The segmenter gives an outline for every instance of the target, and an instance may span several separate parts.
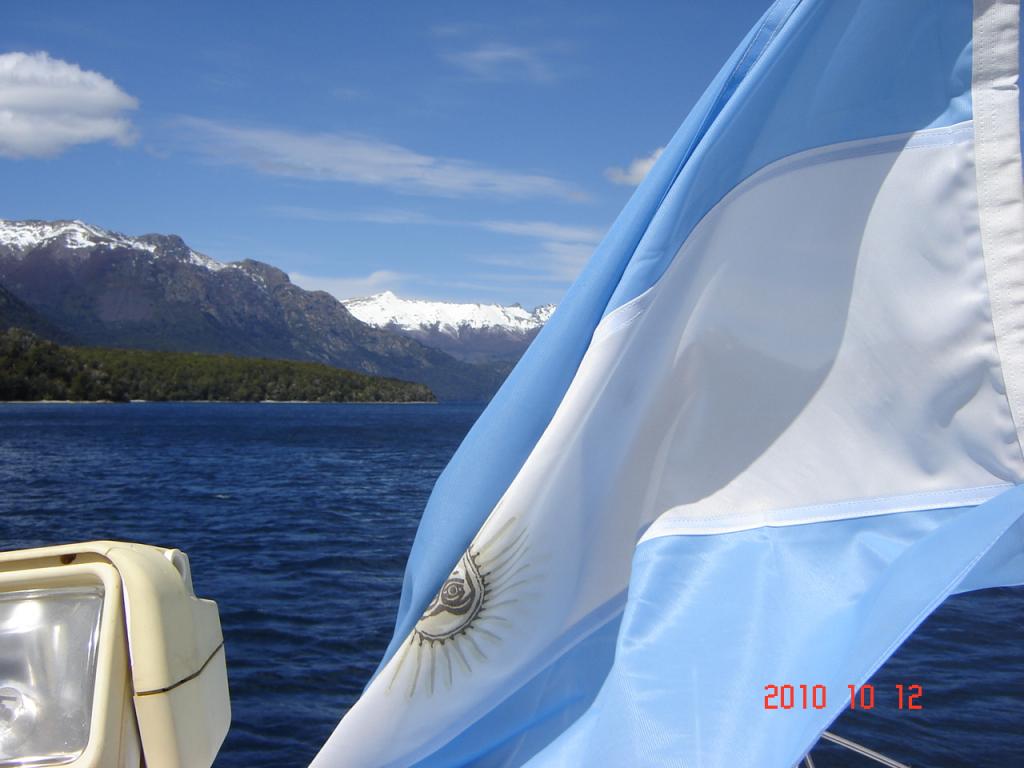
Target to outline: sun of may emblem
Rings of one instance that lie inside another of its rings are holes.
[[[526,543],[525,530],[514,531],[514,517],[505,522],[493,535],[474,540],[428,606],[397,653],[388,689],[392,689],[404,668],[408,668],[407,695],[411,698],[419,690],[431,696],[439,683],[451,689],[457,668],[468,675],[502,643],[503,629],[511,626],[514,613],[532,579],[529,573],[529,563],[525,561]]]

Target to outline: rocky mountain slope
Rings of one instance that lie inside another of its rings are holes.
[[[313,361],[348,369],[424,383],[441,399],[485,400],[499,386],[504,372],[500,367],[470,364],[402,335],[361,322],[330,294],[298,288],[281,269],[254,260],[223,264],[192,249],[174,234],[131,237],[76,221],[0,221],[0,285],[53,328],[85,345],[221,353]]]
[[[49,323],[39,314],[0,284],[0,332],[10,328],[20,328],[40,335],[55,341],[68,341],[72,338],[67,334],[59,331]]]
[[[367,297],[344,300],[344,304],[353,315],[367,324],[399,333],[469,362],[515,362],[554,311],[554,305],[542,305],[529,312],[520,305],[470,304],[417,300],[401,298],[389,291]]]

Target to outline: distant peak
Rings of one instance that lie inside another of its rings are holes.
[[[83,258],[96,249],[128,249],[147,252],[156,257],[172,258],[214,271],[219,271],[228,266],[191,249],[180,236],[173,234],[148,234],[140,236],[131,236],[105,229],[78,219],[49,221],[41,220],[0,220],[0,248],[6,249],[20,258],[31,252],[43,247],[56,246],[59,253],[73,253],[78,258]]]
[[[519,304],[504,305],[479,303],[463,303],[401,298],[391,291],[387,290],[370,296],[350,299],[342,302],[357,319],[375,327],[397,327],[404,330],[419,330],[432,329],[455,335],[463,329],[500,329],[516,334],[528,334],[542,326],[553,310],[553,305],[545,305],[530,313]]]
[[[132,247],[131,239],[117,233],[103,229],[76,219],[51,221],[33,220],[0,220],[0,246],[4,246],[18,253],[25,253],[48,243],[59,243],[64,249],[71,250],[90,249],[96,247]]]

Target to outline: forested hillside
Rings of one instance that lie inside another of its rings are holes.
[[[364,375],[321,364],[220,355],[95,348],[63,347],[14,327],[0,334],[0,400],[208,400],[231,401],[295,400],[327,402],[404,402],[435,401],[433,395],[425,385]]]

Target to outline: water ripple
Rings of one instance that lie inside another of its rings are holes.
[[[221,768],[305,766],[365,685],[389,639],[401,587],[404,564],[420,514],[435,479],[478,414],[478,408],[461,406],[135,404],[127,405],[0,405],[0,544],[8,549],[108,537],[178,547],[190,554],[197,593],[218,601],[225,634],[234,724],[216,764]],[[913,713],[890,706],[844,715],[834,729],[917,766],[1011,766],[1024,750],[1019,722],[1024,693],[1024,604],[1017,590],[992,590],[953,599],[943,606],[876,676],[875,685],[889,689],[897,682],[922,684],[928,693],[926,710]],[[834,768],[861,765],[826,748],[819,763]]]

